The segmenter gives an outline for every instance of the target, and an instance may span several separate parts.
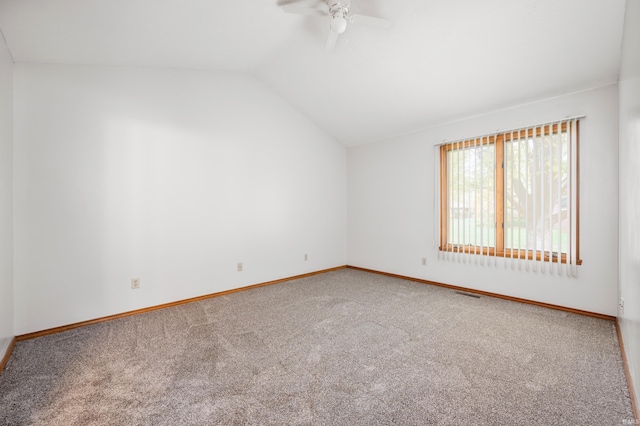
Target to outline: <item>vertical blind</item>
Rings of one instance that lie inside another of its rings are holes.
[[[439,194],[436,210],[436,224],[440,239],[440,255],[442,259],[498,266],[498,258],[504,258],[506,267],[576,276],[579,262],[578,243],[579,219],[578,200],[578,151],[579,117],[447,143],[436,147],[437,170],[435,194]]]

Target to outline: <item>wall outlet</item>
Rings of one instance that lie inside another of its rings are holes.
[[[624,300],[621,296],[619,305],[620,307],[620,311],[621,315],[624,315]]]
[[[304,260],[307,261],[308,259],[308,254],[305,253],[304,256]]]
[[[140,279],[138,278],[132,278],[131,281],[131,289],[139,289],[140,287]]]
[[[237,263],[237,270],[238,272],[242,272],[243,270],[243,264],[244,263],[241,262]]]
[[[425,266],[427,265],[427,259],[428,258],[424,257],[422,259],[422,265]]]

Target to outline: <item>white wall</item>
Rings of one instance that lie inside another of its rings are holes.
[[[348,149],[348,235],[347,263],[351,265],[584,310],[616,316],[618,225],[618,168],[618,106],[617,85],[605,87],[514,108],[441,126],[390,140]],[[508,269],[442,261],[438,260],[434,218],[434,145],[447,141],[486,134],[501,129],[505,130],[583,114],[588,115],[581,123],[580,251],[583,265],[579,267],[578,278],[561,278],[556,275],[527,273]],[[427,266],[420,265],[423,257],[427,257]]]
[[[624,300],[624,311],[619,313],[619,320],[629,366],[636,393],[637,406],[640,407],[640,209],[640,37],[640,0],[628,0],[626,6],[625,24],[622,55],[621,75],[619,84],[620,142],[620,166],[619,170],[620,192],[620,273],[619,277],[620,295]]]
[[[2,37],[0,37],[0,359],[3,358],[14,335],[13,279],[13,157],[13,64],[7,47]]]
[[[15,334],[20,334],[346,264],[346,150],[254,78],[243,73],[17,64],[15,70]],[[130,278],[140,277],[141,289],[130,290]],[[244,272],[236,272],[236,262],[244,262]]]

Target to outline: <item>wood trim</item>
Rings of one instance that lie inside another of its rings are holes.
[[[547,136],[547,135],[567,132],[568,127],[567,123],[569,120],[563,122],[560,127],[560,131],[558,131],[558,124],[551,125],[547,124],[513,130],[502,131],[496,134],[488,135],[448,142],[440,146],[446,151],[449,151],[468,148],[475,146],[479,140],[481,145],[485,145],[498,143],[509,142],[513,140],[527,139],[533,137]],[[575,122],[579,123],[578,118]]]
[[[232,289],[178,301],[163,304],[103,317],[39,331],[16,336],[14,340],[22,341],[49,335],[103,322],[153,311],[185,304],[217,297],[248,290],[289,281],[308,277],[338,270],[344,269],[348,266],[340,266],[332,268],[326,269],[289,277]]]
[[[504,210],[505,206],[504,197],[504,166],[505,162],[504,155],[504,142],[502,137],[502,140],[495,142],[495,156],[496,160],[495,169],[495,221],[495,249],[500,253],[504,253]]]
[[[636,399],[634,389],[634,385],[632,379],[631,373],[629,367],[628,360],[626,356],[626,352],[624,348],[624,344],[621,330],[619,322],[619,319],[616,319],[616,328],[621,354],[627,383],[629,391],[630,398],[635,420],[635,424],[640,424],[640,417],[638,413],[638,407],[636,403]]]
[[[484,136],[472,138],[450,142],[445,143],[441,145],[441,150],[444,154],[448,151],[454,151],[461,150],[473,147],[485,145],[490,145],[501,139],[502,134],[496,135]]]
[[[447,164],[446,145],[442,145],[440,149],[440,221],[440,248],[445,247],[447,240],[447,224],[448,216],[447,205],[448,201],[447,198],[448,194],[447,187],[448,189],[447,176]]]
[[[582,262],[580,256],[580,191],[581,193],[580,184],[580,120],[576,120],[576,156],[577,160],[576,169],[577,182],[576,189],[577,187],[576,196],[576,233],[577,231],[576,240],[576,256],[579,266]]]
[[[11,341],[8,347],[4,356],[0,361],[0,374],[2,374],[2,372],[7,364],[14,348],[17,340],[15,336]]]
[[[556,305],[520,298],[468,288],[417,278],[379,271],[355,266],[347,265],[347,269],[353,269],[410,281],[447,288],[454,290],[483,295],[526,304],[538,306],[561,311],[602,319],[611,321],[615,321],[616,317],[603,314]]]

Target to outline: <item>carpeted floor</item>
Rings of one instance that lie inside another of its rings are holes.
[[[620,425],[633,418],[614,322],[486,297],[472,298],[451,290],[347,269],[120,319],[18,343],[0,381],[0,425],[206,425],[215,424],[430,425]]]

